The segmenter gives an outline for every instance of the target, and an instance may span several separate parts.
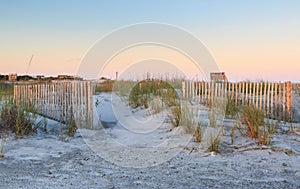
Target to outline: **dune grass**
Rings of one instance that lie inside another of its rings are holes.
[[[259,144],[263,144],[265,145],[270,144],[270,139],[275,132],[275,125],[272,121],[272,123],[268,122],[265,122],[265,117],[263,112],[258,109],[253,105],[245,105],[243,109],[241,116],[241,120],[246,130],[245,134],[249,137],[258,141]]]
[[[195,129],[193,134],[194,140],[194,142],[199,142],[199,144],[202,140],[202,132],[200,123],[199,121]]]
[[[232,119],[235,119],[240,110],[240,109],[239,105],[236,104],[232,98],[228,98],[227,101],[226,105],[225,116]]]
[[[159,96],[163,102],[164,103],[168,106],[171,107],[171,106],[176,105],[176,99],[178,99],[178,97],[175,90],[169,83],[159,80],[149,79],[150,80],[145,80],[138,83],[134,85],[130,92],[129,97],[129,105],[133,108],[137,108],[139,107],[147,109],[149,107],[149,103],[154,99]]]
[[[220,141],[219,134],[215,137],[214,137],[211,135],[209,139],[210,140],[209,143],[208,151],[210,152],[214,152],[218,153],[219,151]]]
[[[5,82],[0,82],[0,101],[4,100],[2,99],[5,98],[7,99],[13,96],[13,84],[3,83]]]
[[[0,113],[0,130],[5,131],[9,131],[14,133],[18,136],[24,137],[22,136],[28,135],[32,133],[35,133],[38,128],[42,125],[42,121],[37,122],[37,116],[36,111],[32,105],[17,104],[11,99],[3,105],[3,106]]]
[[[74,135],[75,135],[78,128],[77,127],[74,117],[73,112],[73,108],[71,108],[70,112],[71,110],[71,112],[69,117],[66,123],[66,128],[67,126],[65,133],[66,135],[70,137],[74,137]]]
[[[107,80],[103,81],[103,83],[97,84],[96,84],[95,88],[95,92],[97,93],[104,92],[112,92],[115,81],[111,80]]]

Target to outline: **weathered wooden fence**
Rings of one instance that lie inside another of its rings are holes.
[[[56,82],[36,84],[32,84],[14,85],[14,98],[17,104],[23,103],[26,105],[31,105],[36,109],[37,113],[46,117],[62,122],[66,122],[72,118],[74,118],[78,127],[92,128],[93,124],[93,99],[94,87],[90,81],[59,81],[61,82]]]
[[[300,84],[299,83],[295,83],[293,84],[292,85],[292,90],[299,92],[300,90]]]
[[[264,112],[266,116],[272,118],[280,120],[289,121],[291,120],[292,106],[292,101],[291,96],[292,90],[292,86],[291,82],[236,82],[238,83],[230,82],[208,82],[182,81],[182,94],[183,98],[194,100],[202,104],[206,105],[210,104],[212,99],[216,97],[223,97],[231,100],[237,104],[245,105],[246,104],[252,104]]]

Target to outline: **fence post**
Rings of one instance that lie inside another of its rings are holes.
[[[226,81],[224,85],[224,97],[226,101],[228,98],[228,82]]]
[[[263,94],[263,82],[260,82],[260,86],[259,97],[259,106],[260,110],[262,110],[262,106]]]
[[[251,82],[248,82],[248,104],[250,104],[252,100],[252,86]]]
[[[274,99],[275,91],[274,93],[275,88],[274,90],[274,84],[275,86],[274,82],[272,82],[271,87],[271,102],[270,106],[271,104],[270,112],[271,116],[274,116]]]
[[[292,91],[292,85],[291,81],[287,81],[289,82],[286,82],[286,109],[287,115],[289,120],[288,121],[292,122],[292,93],[291,95]]]
[[[279,116],[278,120],[282,121],[282,116],[281,112],[283,108],[282,107],[282,84],[283,83],[279,82],[278,91],[279,95],[278,93],[279,103],[278,114],[278,118]]]
[[[208,103],[208,87],[209,83],[207,82],[205,82],[205,105],[209,104]]]
[[[195,92],[194,85],[194,81],[191,81],[191,87],[192,99],[190,100],[194,100],[194,90]]]
[[[279,97],[279,93],[278,89],[279,83],[275,83],[275,89],[274,104],[274,111],[275,111],[274,113],[275,119],[280,120],[279,117],[278,111],[279,109],[278,105]]]
[[[185,81],[182,81],[182,96],[184,100],[186,97],[186,90]]]
[[[245,83],[246,87],[245,85],[246,89],[245,94],[246,92],[245,97],[245,104],[248,104],[249,102],[248,95],[249,97],[249,90],[248,92],[249,83],[247,82]]]
[[[205,92],[204,94],[205,90],[205,84],[203,80],[201,83],[201,101],[203,105],[204,103],[204,98]],[[200,93],[199,91],[199,95],[200,97]],[[199,84],[200,86],[200,83]],[[200,101],[200,100],[199,99],[199,101]]]
[[[195,88],[196,86],[195,95],[197,104],[201,103],[200,102],[201,96],[201,88],[202,90],[201,86],[200,81],[195,81]]]
[[[238,88],[238,83],[235,83],[235,103],[237,106],[238,102],[238,91],[239,93]]]
[[[211,81],[209,82],[208,83],[208,96],[207,94],[208,99],[207,104],[211,104],[211,85],[212,81]]]
[[[218,92],[217,96],[220,97],[221,97],[221,83],[217,83],[218,91]]]
[[[263,103],[263,110],[265,115],[267,115],[266,101],[267,99],[267,84],[265,81],[263,85],[264,85]]]
[[[259,82],[257,82],[256,85],[256,107],[258,110],[259,106]]]
[[[269,81],[268,83],[267,98],[267,112],[266,110],[268,117],[269,119],[270,117],[270,103],[271,97],[270,96],[271,84]]]
[[[242,82],[241,86],[242,85],[241,95],[242,93],[242,105],[244,105],[245,99],[244,100],[245,94],[245,82]]]

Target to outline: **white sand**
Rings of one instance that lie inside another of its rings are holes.
[[[114,127],[107,129],[93,130],[81,129],[74,138],[68,138],[63,142],[59,139],[59,124],[53,121],[48,120],[48,130],[53,129],[48,134],[41,131],[36,135],[16,140],[11,134],[7,140],[4,151],[4,158],[0,158],[0,188],[213,188],[300,188],[300,131],[296,129],[295,133],[287,133],[287,126],[283,126],[283,129],[279,129],[273,138],[271,146],[257,146],[253,140],[243,137],[236,130],[236,136],[234,144],[230,144],[229,130],[232,120],[225,120],[225,135],[221,137],[220,154],[214,154],[203,151],[198,143],[190,142],[191,136],[183,133],[180,128],[170,131],[171,126],[164,122],[162,116],[157,116],[152,120],[162,124],[158,128],[152,131],[148,124],[141,128],[137,123],[122,128],[122,124],[131,123],[125,110],[119,110],[117,118],[121,121]],[[142,110],[134,114],[141,122],[148,119]],[[124,108],[118,103],[119,108]]]

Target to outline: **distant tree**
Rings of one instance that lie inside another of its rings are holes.
[[[8,75],[0,75],[0,81],[7,81],[8,79]]]
[[[31,76],[27,75],[22,75],[24,76],[18,76],[17,80],[20,81],[24,81],[33,80],[35,79]]]

